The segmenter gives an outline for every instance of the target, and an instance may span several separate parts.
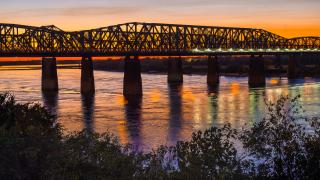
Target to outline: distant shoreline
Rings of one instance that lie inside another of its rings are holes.
[[[248,75],[249,69],[249,62],[248,58],[233,58],[228,57],[224,58],[219,58],[220,74],[223,76],[244,77]],[[141,69],[142,73],[155,74],[167,74],[167,63],[168,59],[141,59]],[[285,77],[287,72],[287,59],[277,60],[269,58],[264,60],[265,62],[265,69],[267,77]],[[0,71],[7,70],[34,70],[41,69],[41,60],[32,60],[30,61],[0,61]],[[185,74],[205,75],[207,72],[207,62],[205,58],[196,58],[192,59],[188,58],[183,60],[183,70]],[[124,63],[123,60],[107,60],[93,60],[95,70],[107,71],[116,72],[123,72]],[[59,69],[81,69],[81,60],[58,60],[57,65]],[[305,71],[299,73],[305,77],[318,77],[320,72],[319,67],[311,63],[305,62],[304,67]]]

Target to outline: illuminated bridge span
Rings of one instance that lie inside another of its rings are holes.
[[[54,26],[46,26],[38,27],[10,24],[0,24],[0,56],[99,56],[134,55],[153,56],[158,55],[162,56],[173,55],[179,55],[179,56],[199,54],[244,54],[261,53],[265,54],[306,52],[311,53],[320,51],[320,37],[301,37],[288,39],[261,29],[220,27],[181,25],[169,24],[145,23],[127,23],[102,28],[73,32],[66,32]]]
[[[320,54],[320,37],[299,37],[289,39],[261,29],[241,28],[200,26],[150,23],[137,23],[135,22],[82,31],[68,32],[62,30],[54,26],[45,26],[39,27],[11,24],[0,24],[0,57],[24,56],[39,57],[43,57],[42,64],[42,87],[43,91],[58,91],[58,81],[56,63],[55,57],[60,56],[67,57],[71,56],[78,57],[83,57],[81,63],[81,92],[94,92],[95,90],[92,57],[97,56],[125,56],[124,79],[124,83],[123,92],[125,96],[142,96],[142,83],[139,56],[177,56],[177,58],[168,60],[168,82],[181,83],[183,80],[183,72],[181,56],[208,56],[208,68],[207,81],[210,86],[216,86],[219,82],[219,69],[218,56],[227,55],[249,55],[250,60],[249,71],[249,85],[253,87],[265,85],[265,77],[263,56],[267,55],[284,56],[288,57],[288,78],[294,78],[297,74],[297,63],[306,58],[319,58]]]

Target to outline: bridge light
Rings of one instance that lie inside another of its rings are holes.
[[[208,48],[208,49],[205,50],[205,52],[212,52],[212,50]]]
[[[299,49],[299,51],[304,51],[304,49]]]
[[[315,47],[314,51],[318,51],[317,47],[316,49]]]
[[[277,48],[276,51],[281,51],[281,49],[279,48]]]
[[[233,51],[234,51],[231,47],[228,51],[232,52]]]
[[[199,52],[201,51],[197,48],[193,49],[193,52]]]
[[[249,49],[250,53],[251,52],[255,51],[253,49]]]
[[[245,50],[243,49],[239,49],[240,52],[243,52]]]
[[[288,47],[287,49],[286,47],[285,51],[289,51]]]
[[[216,50],[220,52],[223,50],[220,48],[218,49]]]
[[[259,51],[263,51],[263,49],[259,49]]]
[[[309,49],[308,47],[307,51],[311,51],[310,47]]]
[[[269,49],[266,50],[270,52],[273,50],[269,48]]]

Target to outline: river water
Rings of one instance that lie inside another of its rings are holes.
[[[148,74],[142,74],[144,95],[140,101],[128,102],[122,95],[122,87],[123,73],[117,72],[95,71],[96,95],[81,95],[79,91],[80,87],[80,69],[59,69],[58,72],[60,89],[58,94],[42,94],[41,89],[41,70],[0,70],[0,92],[11,91],[19,102],[38,102],[43,104],[53,113],[57,115],[57,121],[62,124],[67,132],[79,131],[86,127],[90,131],[102,133],[108,131],[116,135],[123,144],[130,143],[140,150],[148,151],[161,145],[173,145],[179,140],[186,140],[190,138],[192,133],[199,130],[204,130],[212,126],[221,126],[226,123],[230,123],[235,128],[239,129],[262,118],[265,110],[264,99],[275,101],[280,95],[287,95],[294,97],[301,94],[300,102],[306,111],[306,116],[320,116],[320,79],[310,78],[298,79],[288,82],[287,78],[268,78],[266,88],[249,89],[247,83],[247,77],[221,77],[220,87],[212,91],[207,87],[205,75],[185,75],[183,86],[168,86],[166,75]]]

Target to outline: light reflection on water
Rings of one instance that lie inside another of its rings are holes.
[[[178,140],[184,140],[190,138],[192,132],[206,129],[212,126],[220,126],[228,122],[235,128],[241,128],[247,124],[251,124],[264,116],[264,99],[275,100],[281,95],[288,95],[292,97],[301,94],[301,103],[309,116],[320,116],[320,86],[319,79],[306,78],[288,82],[286,78],[268,78],[266,88],[248,89],[247,77],[221,77],[221,82],[219,87],[213,89],[207,87],[206,76],[196,75],[184,75],[184,85],[167,85],[166,75],[142,74],[144,94],[143,99],[127,100],[122,95],[122,85],[123,73],[95,71],[96,89],[96,94],[80,94],[80,69],[75,69],[58,69],[60,92],[56,93],[42,93],[40,85],[41,70],[8,70],[0,72],[0,91],[12,91],[20,102],[36,101],[44,104],[50,112],[57,115],[57,119],[68,132],[77,131],[85,128],[91,131],[102,133],[108,131],[118,136],[121,143],[131,143],[140,149],[149,150],[160,145],[172,145]]]

